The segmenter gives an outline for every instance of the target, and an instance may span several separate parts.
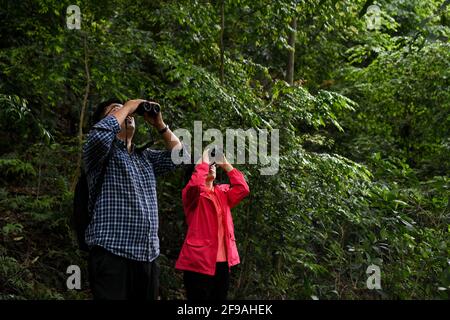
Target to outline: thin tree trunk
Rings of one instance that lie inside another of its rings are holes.
[[[85,94],[84,92],[83,102],[80,115],[78,135],[79,149],[77,164],[74,177],[71,188],[74,192],[80,171],[82,159],[82,154],[83,132],[83,126],[87,107],[88,99],[90,91],[90,75],[88,61],[87,35],[85,33],[84,40],[84,63],[86,79]]]
[[[221,57],[220,68],[220,77],[221,85],[225,84],[224,83],[224,42],[223,38],[224,34],[224,21],[225,17],[224,16],[224,12],[225,0],[222,0],[221,3],[221,23],[220,42]]]
[[[290,26],[292,30],[291,31],[289,35],[288,43],[291,48],[289,50],[288,64],[287,71],[287,82],[291,85],[293,85],[294,77],[295,52],[296,36],[297,24],[297,20],[294,16],[294,18],[292,18]]]

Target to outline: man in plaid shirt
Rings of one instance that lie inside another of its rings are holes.
[[[90,203],[92,218],[85,234],[85,239],[90,248],[89,263],[90,283],[94,299],[157,299],[159,270],[156,260],[159,254],[158,223],[158,212],[156,186],[156,177],[176,168],[171,158],[172,149],[183,151],[182,144],[165,123],[160,112],[154,117],[144,114],[145,121],[156,128],[164,140],[167,150],[159,151],[148,149],[138,152],[132,142],[135,129],[134,113],[142,100],[131,100],[122,105],[119,101],[113,99],[99,104],[94,115],[95,124],[89,133],[87,140],[83,147],[83,157],[91,198],[104,166],[105,168],[103,182],[97,196],[95,203]]]

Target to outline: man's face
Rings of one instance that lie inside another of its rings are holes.
[[[134,133],[135,127],[135,121],[133,116],[128,115],[125,120],[123,124],[121,126],[121,131],[129,130],[127,131],[130,133]],[[105,108],[104,116],[106,116],[115,111],[123,107],[123,105],[118,103],[115,103]]]

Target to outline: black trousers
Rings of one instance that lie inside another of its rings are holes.
[[[124,258],[113,254],[101,247],[95,245],[90,251],[88,265],[90,286],[95,300],[156,300],[158,296],[159,280],[159,266],[156,260],[149,262],[142,262]]]
[[[194,301],[222,301],[226,300],[229,287],[229,268],[227,262],[218,262],[216,265],[216,272],[214,276],[207,275],[190,271],[184,271],[184,283],[187,295],[187,300]]]

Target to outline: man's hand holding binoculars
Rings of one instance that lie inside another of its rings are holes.
[[[153,117],[149,116],[146,112],[144,115],[144,119],[153,126],[159,131],[165,128],[166,125],[165,124],[162,118],[162,115],[160,111],[156,116]]]
[[[118,119],[119,123],[123,123],[123,122],[128,116],[137,115],[143,116],[146,122],[150,124],[156,128],[161,135],[164,140],[167,150],[178,149],[183,149],[180,140],[178,139],[164,122],[161,113],[161,108],[159,104],[155,102],[150,101],[141,99],[134,99],[126,102],[122,107],[115,110],[111,113]]]
[[[161,109],[159,104],[155,102],[140,99],[128,100],[124,105],[124,109],[127,109],[128,115],[132,115],[136,114],[140,115],[144,117],[145,121],[153,126],[159,131],[165,128],[166,126],[162,118]]]

